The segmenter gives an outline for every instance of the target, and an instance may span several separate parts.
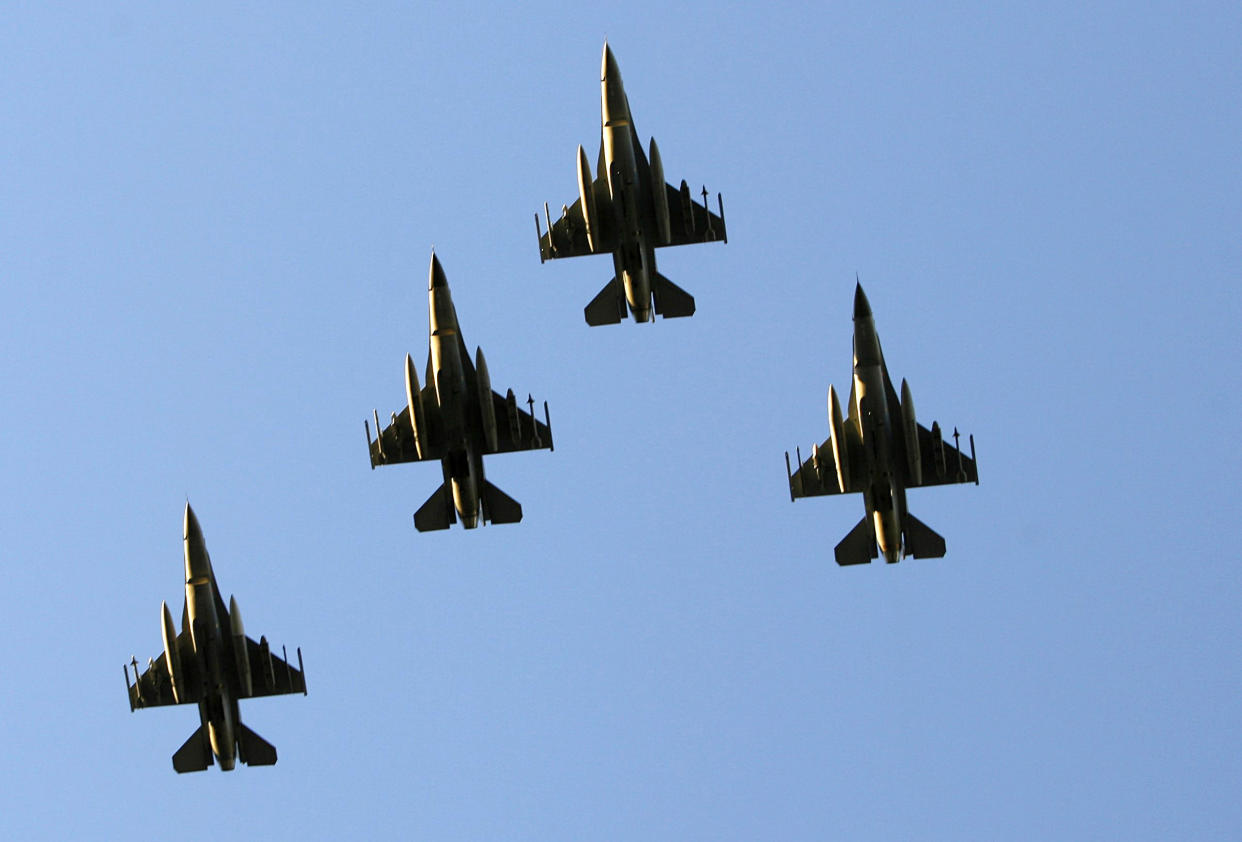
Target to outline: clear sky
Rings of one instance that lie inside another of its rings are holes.
[[[0,14],[0,495],[0,633],[0,829],[7,838],[403,838],[437,840],[1073,839],[1242,837],[1238,516],[1242,244],[1242,8],[1236,3],[944,4],[627,4],[105,4],[8,3]],[[863,513],[859,497],[788,501],[782,452],[827,436],[826,388],[848,391],[854,273],[867,289],[893,379],[908,378],[922,420],[975,434],[982,484],[911,492],[910,509],[947,539],[946,558],[840,570],[831,550]],[[588,329],[581,310],[613,272],[607,257],[539,263],[532,212],[576,197],[575,146],[598,149],[600,52],[606,36],[619,59],[639,135],[658,138],[668,179],[723,192],[730,242],[660,251],[660,270],[698,299],[693,319]],[[441,479],[433,464],[369,470],[362,419],[402,407],[404,353],[425,360],[427,263],[433,244],[449,278],[467,343],[484,347],[495,387],[550,401],[557,450],[490,457],[487,477],[525,506],[522,524],[419,535],[410,517]],[[243,702],[244,722],[279,748],[278,766],[176,776],[168,759],[198,724],[193,707],[128,712],[120,665],[160,653],[159,601],[182,602],[181,518],[187,495],[199,516],[225,598],[236,594],[250,635],[303,649],[310,695]]]

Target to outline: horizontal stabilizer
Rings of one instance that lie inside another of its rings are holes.
[[[588,325],[595,326],[620,323],[627,315],[625,298],[622,292],[620,284],[614,276],[585,308],[585,318]]]
[[[693,315],[695,311],[695,298],[658,273],[652,273],[651,283],[654,299],[655,312],[665,318],[688,317]]]
[[[939,558],[944,556],[946,551],[946,545],[943,538],[908,512],[903,519],[905,550],[905,554],[917,558]]]
[[[493,523],[513,523],[520,522],[522,518],[522,510],[521,505],[485,479],[483,489],[482,500],[484,519]]]
[[[447,529],[456,519],[447,483],[443,483],[425,502],[414,515],[416,529],[420,532]]]
[[[869,563],[878,556],[874,532],[871,521],[868,517],[864,517],[841,542],[836,545],[835,556],[838,565],[843,566]]]
[[[277,753],[275,747],[240,722],[236,725],[239,755],[239,760],[244,764],[251,766],[274,765],[277,761]]]
[[[181,773],[204,771],[215,762],[209,745],[206,726],[202,724],[173,756],[172,760],[175,771]]]

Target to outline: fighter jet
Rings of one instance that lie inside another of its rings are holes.
[[[473,367],[461,333],[447,281],[437,257],[432,254],[429,276],[430,347],[426,369],[426,386],[421,388],[412,357],[405,355],[406,407],[391,416],[391,423],[372,441],[369,425],[364,421],[372,469],[379,465],[428,460],[441,460],[444,482],[413,516],[419,532],[448,528],[459,516],[465,528],[475,528],[479,522],[514,523],[522,519],[522,506],[484,478],[483,455],[531,449],[554,449],[546,401],[544,422],[533,417],[534,399],[528,396],[529,412],[519,407],[512,388],[504,396],[492,391],[488,367],[481,348],[477,348]],[[379,414],[373,411],[376,430],[380,431]]]
[[[867,514],[834,549],[838,565],[866,564],[878,556],[877,545],[889,564],[909,555],[916,558],[943,557],[946,549],[944,539],[912,515],[907,509],[906,492],[908,488],[979,481],[972,435],[969,458],[959,448],[959,432],[954,429],[952,446],[943,440],[939,423],[933,422],[931,431],[917,423],[909,385],[903,379],[899,398],[890,380],[868,299],[858,283],[854,301],[853,376],[847,417],[843,420],[835,389],[830,386],[828,398],[830,437],[814,448],[804,463],[798,450],[798,471],[790,472],[789,453],[786,459],[791,501],[800,497],[862,492]]]
[[[612,252],[615,275],[584,310],[588,325],[617,324],[627,316],[627,306],[637,322],[650,321],[652,308],[666,318],[691,316],[695,310],[695,299],[656,271],[656,247],[715,241],[727,242],[722,199],[718,193],[718,215],[707,209],[708,191],[703,187],[701,204],[693,201],[685,179],[679,189],[665,183],[661,158],[655,140],[651,139],[649,160],[644,154],[634,125],[619,69],[610,47],[604,44],[601,75],[602,99],[601,144],[593,180],[584,147],[578,146],[577,163],[579,198],[569,207],[562,206],[562,217],[553,225],[546,202],[543,210],[549,231],[545,235],[535,214],[541,260]]]
[[[172,757],[173,767],[179,773],[202,771],[217,761],[222,771],[232,770],[237,761],[250,765],[274,765],[277,760],[276,748],[240,722],[239,699],[293,693],[307,694],[301,654],[297,649],[298,668],[292,668],[282,647],[282,656],[273,655],[265,636],[257,642],[246,636],[235,597],[225,609],[197,518],[187,502],[183,524],[185,579],[185,595],[180,634],[176,633],[167,603],[162,603],[163,654],[149,660],[147,669],[139,676],[137,658],[131,658],[136,683],[130,684],[129,664],[124,667],[131,711],[141,708],[180,704],[198,704],[201,725]]]

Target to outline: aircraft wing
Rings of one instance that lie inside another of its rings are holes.
[[[492,401],[497,430],[497,448],[493,452],[498,453],[537,449],[553,449],[553,441],[545,403],[545,420],[536,419],[531,412],[519,406],[513,392],[511,389],[505,397],[493,390]],[[534,401],[528,399],[528,405],[533,411]]]
[[[588,244],[587,233],[581,198],[563,210],[561,217],[555,223],[548,220],[551,226],[549,231],[540,233],[539,243],[541,260],[545,260],[612,252],[615,247],[615,239],[609,219],[611,198],[607,185],[600,177],[593,182],[592,189],[595,193],[596,213],[599,218],[596,223],[597,230],[592,231],[595,249]]]
[[[443,439],[437,434],[441,424],[438,404],[432,384],[422,387],[424,422],[428,429],[420,432],[421,458],[415,440],[408,405],[392,417],[392,421],[378,435],[375,440],[371,440],[368,431],[368,442],[372,467],[383,465],[416,461],[439,460],[443,456],[439,443]]]
[[[918,430],[922,480],[918,487],[971,482],[978,484],[978,472],[971,442],[971,455],[966,455],[955,445],[944,441],[939,433],[938,424],[934,433],[919,423]],[[958,438],[955,430],[955,442]]]
[[[252,690],[251,697],[255,697],[307,692],[304,673],[301,668],[301,660],[300,649],[298,653],[299,668],[294,668],[282,657],[272,652],[265,639],[257,643],[253,639],[246,637],[246,646],[251,676]]]
[[[832,453],[832,441],[829,437],[789,476],[791,498],[795,499],[803,497],[841,494]]]
[[[665,189],[670,225],[670,240],[666,245],[672,246],[717,241],[728,242],[722,204],[719,205],[720,215],[709,210],[706,205],[706,191],[703,195],[703,203],[692,198],[688,184],[683,180],[679,189],[667,183]]]
[[[196,703],[199,699],[198,689],[202,684],[197,673],[197,662],[190,654],[189,632],[183,632],[176,638],[183,672],[182,681],[183,686],[179,686],[180,701],[174,698],[173,691],[165,654],[161,651],[158,656],[150,660],[147,668],[142,674],[137,676],[134,684],[129,685],[128,670],[126,674],[131,709],[190,703]]]

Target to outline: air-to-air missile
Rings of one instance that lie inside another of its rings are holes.
[[[277,762],[277,749],[240,722],[239,699],[293,693],[307,693],[301,654],[297,649],[298,668],[291,667],[286,650],[279,656],[273,654],[265,636],[256,642],[246,636],[237,602],[231,596],[228,608],[224,606],[197,518],[187,502],[183,527],[185,578],[185,600],[179,634],[166,602],[161,605],[163,653],[149,660],[146,670],[140,674],[136,657],[124,668],[131,711],[141,708],[181,704],[198,704],[201,725],[172,757],[174,769],[180,773],[204,770],[217,761],[222,771],[232,770],[237,761],[249,765],[271,765]],[[131,685],[129,668],[132,664],[135,680]]]
[[[945,540],[912,515],[906,507],[907,488],[978,481],[973,436],[969,436],[970,457],[959,450],[960,436],[955,428],[952,446],[943,440],[939,424],[934,422],[930,430],[917,423],[910,386],[903,380],[899,397],[890,380],[868,299],[858,283],[854,301],[853,379],[846,418],[842,414],[835,389],[830,386],[828,396],[830,436],[822,445],[813,446],[810,458],[804,462],[798,450],[798,471],[790,471],[789,453],[786,459],[791,501],[800,497],[860,492],[863,496],[867,514],[834,549],[838,565],[868,563],[878,555],[876,546],[890,564],[908,556],[919,558],[944,556]]]
[[[372,440],[369,424],[365,424],[371,466],[437,459],[442,464],[443,483],[413,516],[418,531],[447,529],[459,516],[465,528],[475,528],[479,522],[512,523],[522,520],[522,507],[484,478],[483,455],[530,449],[554,448],[546,401],[543,421],[534,418],[534,399],[527,396],[528,411],[521,408],[511,388],[504,396],[492,391],[488,367],[481,349],[477,349],[473,366],[462,336],[448,284],[438,258],[432,253],[429,283],[430,343],[425,386],[421,385],[411,356],[405,355],[406,407],[392,415],[390,423]],[[381,429],[378,413],[373,412],[377,432]]]
[[[553,224],[546,202],[543,209],[549,232],[543,234],[538,212],[535,216],[541,260],[605,253],[612,253],[615,275],[584,310],[588,325],[616,324],[626,318],[627,306],[637,322],[652,320],[652,310],[667,318],[694,315],[695,299],[656,271],[655,249],[659,247],[727,240],[722,199],[718,193],[718,214],[707,209],[707,188],[701,190],[702,203],[695,201],[685,180],[677,188],[665,183],[662,161],[654,138],[647,158],[635,129],[618,65],[609,46],[605,43],[601,69],[602,105],[601,145],[593,178],[585,151],[579,145],[577,156],[579,197]]]

